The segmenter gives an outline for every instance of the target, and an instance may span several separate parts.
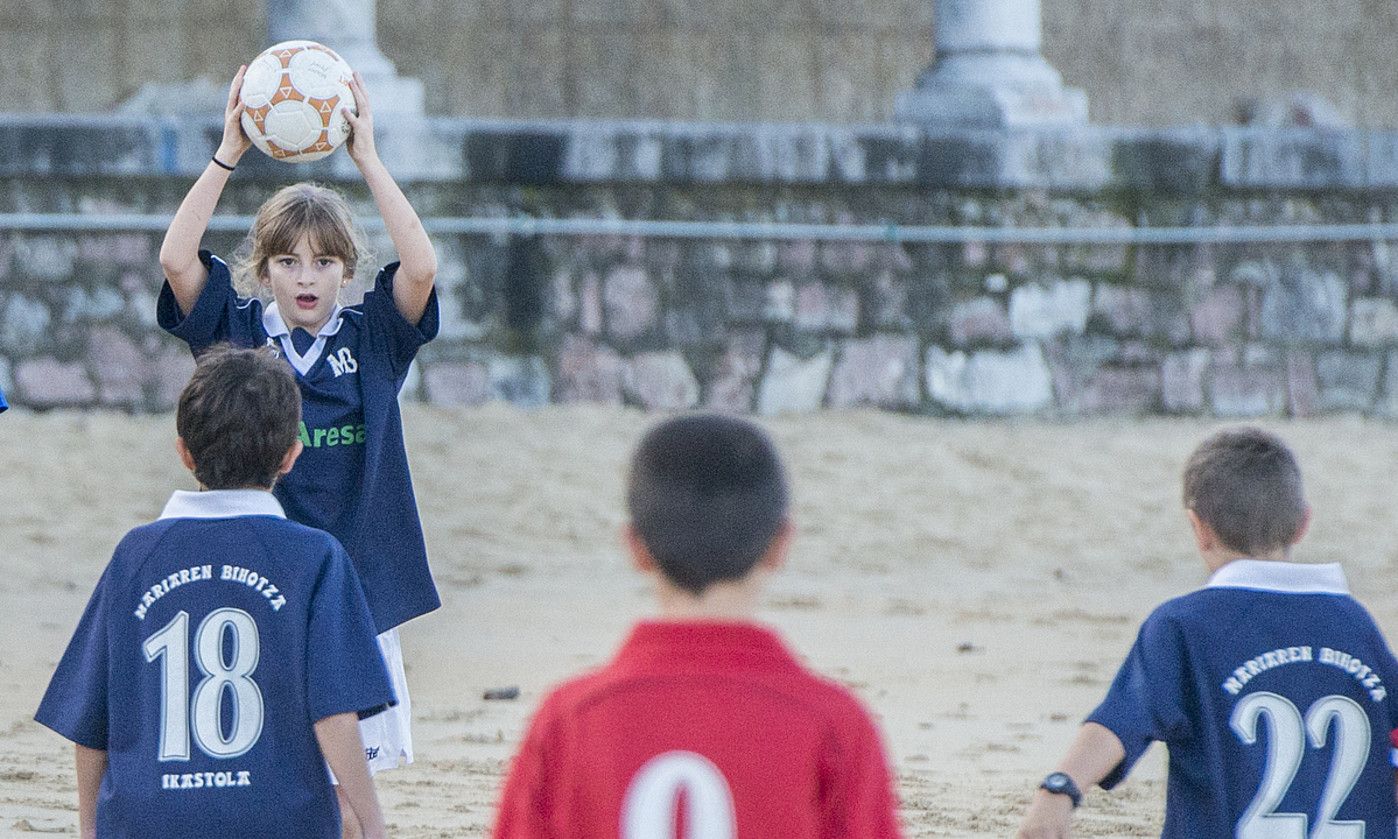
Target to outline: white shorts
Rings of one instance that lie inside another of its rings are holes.
[[[398,704],[360,722],[360,731],[371,776],[379,772],[412,763],[414,759],[411,732],[411,703],[406,681],[398,629],[394,628],[378,635],[378,641]],[[335,781],[332,771],[331,778]]]

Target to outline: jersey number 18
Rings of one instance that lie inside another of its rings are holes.
[[[159,746],[159,761],[190,760],[190,733],[202,751],[212,758],[232,758],[246,753],[259,739],[263,725],[264,711],[262,693],[250,676],[257,666],[260,653],[260,639],[256,624],[249,614],[237,608],[220,608],[209,613],[194,632],[194,659],[204,676],[195,687],[191,701],[189,682],[189,615],[183,610],[144,642],[143,649],[147,662],[161,662],[161,720]],[[223,724],[225,696],[233,703],[230,728],[226,731]],[[231,648],[231,655],[225,656],[225,644]]]

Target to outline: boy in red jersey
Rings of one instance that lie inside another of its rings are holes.
[[[804,669],[773,632],[754,622],[763,583],[785,560],[792,535],[784,470],[770,439],[753,423],[725,415],[687,415],[663,422],[648,433],[633,457],[627,498],[631,520],[624,535],[632,563],[654,583],[661,615],[636,625],[610,665],[557,687],[540,706],[511,769],[495,830],[495,838],[734,839],[844,837],[875,839],[899,836],[887,759],[871,717],[850,693]]]

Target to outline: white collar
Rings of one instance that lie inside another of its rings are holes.
[[[317,333],[316,339],[303,355],[298,353],[290,337],[290,330],[280,314],[277,304],[274,300],[264,309],[262,318],[263,326],[270,339],[276,339],[289,363],[304,376],[319,358],[329,337],[338,333],[342,323],[341,314],[344,308],[337,303],[329,318]]]
[[[207,519],[246,516],[271,516],[285,519],[285,513],[280,503],[270,491],[254,489],[237,489],[235,490],[175,491],[162,512],[160,519],[181,518]]]
[[[1349,590],[1344,572],[1339,563],[1317,564],[1300,564],[1283,561],[1237,559],[1226,564],[1214,573],[1207,584],[1207,588],[1244,588],[1289,593],[1315,593],[1348,595]]]

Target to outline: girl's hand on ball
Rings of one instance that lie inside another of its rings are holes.
[[[245,109],[240,97],[243,79],[248,65],[242,65],[232,81],[225,110],[222,140],[216,155],[221,161],[234,166],[251,145],[251,142],[244,131],[240,120]]]
[[[372,112],[367,95],[363,87],[362,78],[358,71],[354,71],[349,85],[354,97],[357,110],[357,115],[346,107],[342,107],[343,114],[352,129],[347,142],[347,149],[350,156],[355,163],[362,166],[363,162],[376,158],[377,154],[374,139]]]

